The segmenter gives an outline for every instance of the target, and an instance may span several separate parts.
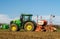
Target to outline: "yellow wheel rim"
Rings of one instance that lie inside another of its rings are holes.
[[[31,30],[32,28],[31,24],[30,26],[29,24],[27,27],[27,30]]]
[[[16,31],[17,29],[14,25],[11,29],[12,31]]]

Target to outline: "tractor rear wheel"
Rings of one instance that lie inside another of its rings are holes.
[[[10,30],[13,31],[18,31],[18,26],[15,24],[11,24],[10,26]]]
[[[24,26],[24,30],[27,31],[32,31],[36,28],[35,27],[33,22],[26,22]]]

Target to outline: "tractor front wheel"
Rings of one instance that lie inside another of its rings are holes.
[[[10,30],[13,31],[17,31],[18,30],[18,26],[15,24],[11,24],[10,26]]]

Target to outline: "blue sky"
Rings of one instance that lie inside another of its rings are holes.
[[[38,15],[45,16],[52,14],[56,16],[59,16],[60,14],[60,0],[0,0],[0,14],[4,14],[9,16],[10,18],[14,18],[20,16],[21,13],[30,13],[34,15]]]

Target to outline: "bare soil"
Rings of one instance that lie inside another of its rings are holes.
[[[20,32],[16,32],[4,31],[0,31],[0,39],[60,39],[60,32],[22,32],[18,31]]]

